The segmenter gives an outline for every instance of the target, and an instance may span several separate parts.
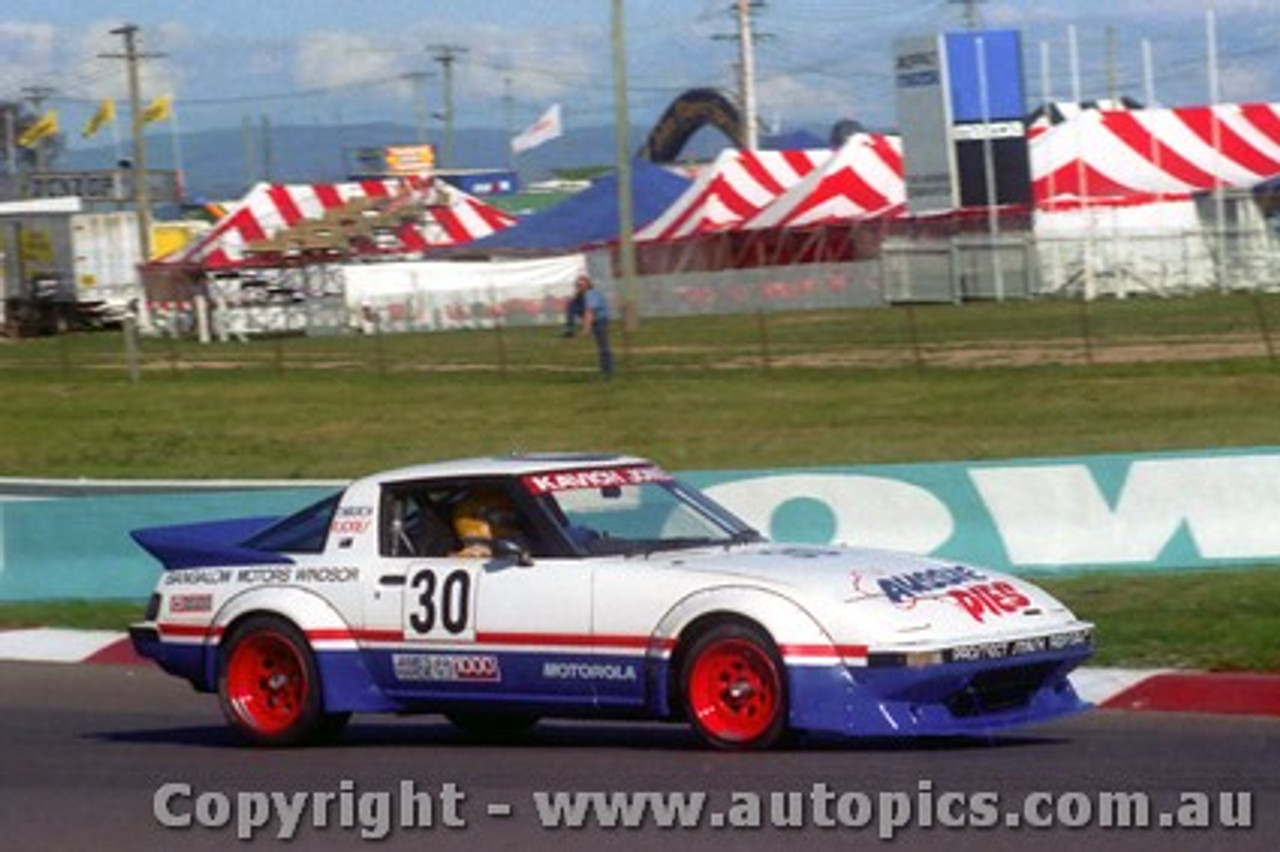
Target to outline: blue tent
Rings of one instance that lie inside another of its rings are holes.
[[[525,217],[513,226],[459,248],[467,254],[492,250],[539,251],[578,250],[586,246],[613,242],[619,238],[617,173],[612,173],[592,183],[590,187],[550,207]],[[635,160],[632,165],[633,224],[639,229],[665,211],[689,186],[691,180],[643,160]]]

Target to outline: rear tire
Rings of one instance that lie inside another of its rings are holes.
[[[680,678],[685,713],[699,736],[710,745],[721,749],[762,750],[778,744],[787,732],[788,702],[782,661],[773,643],[760,629],[740,624],[726,624],[711,629],[696,640],[683,660]]]
[[[281,618],[263,615],[250,617],[234,629],[219,649],[218,672],[218,693],[221,708],[230,725],[251,744],[265,746],[289,746],[334,739],[339,735],[350,717],[349,713],[324,714],[320,680],[313,652],[299,628]]]

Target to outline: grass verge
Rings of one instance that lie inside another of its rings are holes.
[[[1096,574],[1054,579],[1036,578],[1036,582],[1098,627],[1098,651],[1091,665],[1153,668],[1280,672],[1280,631],[1275,630],[1275,602],[1280,599],[1280,569],[1259,568],[1247,570],[1224,570],[1151,574]]]
[[[16,629],[42,627],[54,627],[90,630],[125,630],[128,625],[141,619],[146,601],[88,601],[77,600],[73,601],[0,602],[0,629]]]

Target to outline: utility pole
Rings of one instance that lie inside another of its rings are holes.
[[[742,102],[745,115],[745,143],[748,150],[758,149],[758,126],[755,86],[754,52],[751,19],[752,0],[738,0],[737,7],[739,30],[739,40]]]
[[[124,59],[126,63],[132,116],[133,158],[132,164],[134,199],[137,212],[140,251],[142,262],[147,262],[151,255],[151,217],[142,102],[139,65],[142,59],[161,58],[164,54],[142,53],[138,52],[137,37],[139,26],[127,24],[110,31],[112,35],[122,36],[124,43],[124,54],[101,54],[102,58]]]
[[[948,0],[955,5],[963,5],[964,9],[963,14],[963,23],[966,30],[977,30],[980,26],[980,20],[978,12],[978,5],[987,0]]]
[[[468,52],[467,48],[455,45],[433,45],[428,48],[432,51],[433,59],[441,64],[444,89],[444,101],[443,116],[445,128],[445,137],[443,157],[443,166],[454,167],[453,123],[454,119],[453,94],[453,64],[460,57]]]
[[[615,135],[618,182],[619,248],[622,284],[621,291],[624,334],[636,328],[639,320],[638,307],[635,303],[635,281],[637,269],[633,237],[634,219],[629,124],[628,88],[626,66],[624,4],[623,0],[612,0],[612,35],[615,113]]]
[[[263,171],[263,179],[270,184],[273,180],[274,160],[272,133],[270,120],[266,113],[260,116]]]
[[[1111,101],[1111,108],[1116,108],[1116,103],[1118,96],[1116,58],[1116,32],[1114,26],[1106,26],[1107,80],[1108,97]]]
[[[23,87],[22,92],[24,96],[32,106],[38,121],[42,117],[44,102],[50,98],[58,92],[54,87],[40,85]],[[34,147],[35,161],[35,172],[40,173],[44,168],[44,139],[37,141]]]
[[[21,88],[24,96],[32,105],[34,110],[38,113],[42,111],[43,103],[58,92],[55,88],[48,86],[29,86]]]
[[[755,79],[754,45],[757,40],[764,40],[769,36],[754,32],[752,13],[765,7],[764,0],[735,0],[733,11],[736,16],[737,28],[733,35],[713,35],[714,40],[733,40],[738,42],[739,58],[737,65],[739,92],[739,105],[742,112],[743,131],[742,146],[748,150],[755,150],[758,146],[758,130],[759,126]]]
[[[515,101],[512,87],[514,82],[508,74],[504,79],[504,93],[503,98],[505,134],[507,141],[511,140],[515,135],[514,118],[514,111]],[[508,166],[514,171],[516,167],[515,154],[509,143],[507,146]]]
[[[425,90],[425,83],[432,76],[429,72],[421,71],[415,71],[400,75],[411,85],[413,97],[413,109],[415,120],[416,140],[419,145],[425,144],[427,140],[427,106]]]
[[[258,182],[259,178],[257,163],[257,151],[255,146],[253,126],[251,117],[247,114],[242,116],[241,141],[244,153],[245,167],[245,182],[247,186],[251,186]]]

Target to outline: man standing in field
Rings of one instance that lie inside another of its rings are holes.
[[[596,290],[590,277],[584,274],[578,277],[575,287],[577,295],[582,301],[582,321],[580,334],[591,333],[595,340],[601,373],[606,380],[611,379],[613,375],[613,359],[609,339],[609,307],[607,299],[600,291]]]

